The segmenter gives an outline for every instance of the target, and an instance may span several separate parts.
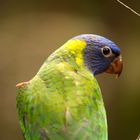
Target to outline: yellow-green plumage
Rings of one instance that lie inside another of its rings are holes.
[[[86,42],[78,40],[70,40],[55,52],[46,60],[36,76],[32,79],[27,84],[23,84],[18,88],[17,97],[17,108],[18,110],[21,128],[25,139],[28,140],[107,140],[107,126],[106,115],[100,89],[96,80],[92,73],[86,67],[83,62],[83,50],[86,46]]]

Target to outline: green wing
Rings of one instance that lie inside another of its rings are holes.
[[[67,62],[62,62],[57,64],[55,63],[47,64],[45,63],[38,74],[27,84],[24,84],[18,88],[17,97],[17,106],[19,115],[20,123],[24,136],[26,140],[107,140],[107,131],[106,116],[103,103],[102,98],[98,84],[92,74],[85,69],[81,69],[77,71],[72,68]]]

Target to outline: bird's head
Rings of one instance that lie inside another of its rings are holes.
[[[118,76],[121,74],[123,65],[122,61],[121,52],[121,51],[115,43],[108,39],[104,37],[98,35],[88,34],[84,34],[75,37],[72,39],[77,39],[82,41],[82,40],[86,42],[86,46],[83,50],[83,55],[84,63],[90,71],[92,71],[94,75],[96,75],[105,72],[118,75]]]

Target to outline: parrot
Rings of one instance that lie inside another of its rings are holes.
[[[17,110],[19,118],[19,122],[22,132],[23,136],[25,140],[108,140],[108,134],[107,117],[103,99],[99,84],[96,79],[96,75],[103,73],[115,74],[118,78],[122,72],[123,64],[122,57],[120,48],[112,41],[102,36],[94,34],[82,34],[74,37],[69,40],[63,45],[51,54],[45,61],[35,76],[30,80],[26,82],[21,82],[16,85],[17,88],[16,97]]]

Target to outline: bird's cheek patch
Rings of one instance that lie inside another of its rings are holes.
[[[120,56],[114,59],[114,60],[107,69],[106,72],[107,73],[113,74],[117,74],[117,77],[119,77],[121,73],[123,68],[123,64],[121,54]]]

